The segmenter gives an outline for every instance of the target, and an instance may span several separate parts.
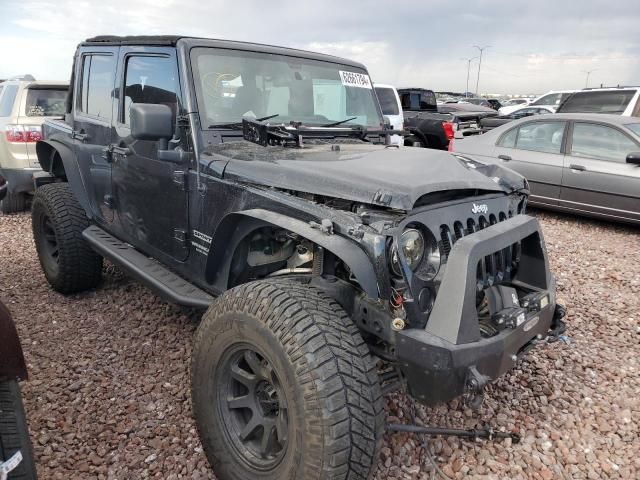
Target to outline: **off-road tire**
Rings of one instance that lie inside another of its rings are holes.
[[[260,281],[241,285],[224,293],[206,312],[195,336],[192,364],[192,396],[195,418],[206,455],[217,477],[221,480],[268,479],[289,480],[368,479],[376,464],[384,427],[383,401],[376,365],[358,330],[341,307],[319,289],[296,282],[280,281]],[[218,380],[224,377],[224,357],[238,345],[249,346],[259,352],[271,363],[280,383],[280,393],[288,405],[287,445],[280,463],[270,469],[260,471],[243,458],[232,445],[220,409],[224,402],[217,398]]]
[[[53,183],[44,185],[36,190],[32,207],[32,225],[35,243],[41,266],[50,285],[57,291],[64,294],[79,292],[93,288],[100,282],[103,258],[92,250],[81,234],[89,225],[89,221],[84,211],[76,199],[67,183]],[[52,252],[57,248],[57,253]]]
[[[14,380],[0,380],[0,464],[12,457],[16,452],[20,451],[23,458],[19,465],[8,475],[8,480],[36,480],[36,471],[26,418],[18,382]]]
[[[0,201],[0,210],[4,214],[9,214],[18,213],[27,210],[27,199],[26,194],[22,193],[14,193],[8,190],[4,199]]]

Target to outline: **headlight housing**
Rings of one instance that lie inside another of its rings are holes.
[[[437,241],[433,235],[428,231],[426,236],[421,230],[414,228],[408,228],[402,234],[398,242],[409,267],[420,277],[427,281],[432,280],[438,273],[440,266],[440,253]],[[398,252],[398,247],[394,245],[391,252],[391,268],[394,274],[400,277],[402,276],[402,270],[400,264]]]

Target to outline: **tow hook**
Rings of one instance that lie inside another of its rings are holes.
[[[495,431],[489,427],[485,427],[481,429],[468,429],[470,430],[435,427],[429,427],[412,424],[387,424],[386,429],[393,432],[404,432],[420,434],[425,434],[431,436],[453,436],[470,438],[475,440],[484,439],[492,440],[510,438],[515,445],[520,442],[520,436],[516,433]]]
[[[479,373],[474,365],[468,369],[467,378],[465,382],[463,397],[464,403],[472,409],[474,410],[478,410],[484,401],[484,386],[488,383],[489,378]]]

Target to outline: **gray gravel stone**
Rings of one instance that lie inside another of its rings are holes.
[[[192,418],[189,387],[189,363],[192,336],[199,318],[194,312],[167,304],[111,266],[105,268],[105,280],[95,291],[64,297],[48,288],[34,251],[29,214],[0,217],[0,297],[12,312],[20,332],[31,379],[22,385],[40,479],[126,479],[130,478],[213,479],[202,450]],[[451,438],[428,439],[428,447],[441,469],[452,478],[491,479],[640,478],[640,230],[567,216],[535,212],[543,226],[553,270],[557,279],[559,300],[568,306],[568,341],[534,349],[516,368],[488,388],[485,401],[479,412],[470,411],[458,400],[431,408],[417,407],[418,420],[427,425],[470,428],[487,424],[497,429],[517,432],[526,440],[516,445],[509,442],[475,442]],[[375,479],[430,479],[432,468],[422,449],[422,440],[406,434],[386,435]],[[387,396],[387,410],[396,422],[406,422],[410,415],[408,397],[400,392]]]

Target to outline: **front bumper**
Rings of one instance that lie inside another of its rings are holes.
[[[537,219],[524,215],[517,216],[460,239],[455,244],[448,258],[445,272],[426,327],[402,330],[396,334],[397,357],[411,394],[424,403],[431,404],[450,400],[462,394],[471,386],[478,389],[488,382],[495,379],[513,367],[519,358],[541,338],[546,337],[555,324],[555,283],[550,272],[542,235]],[[507,328],[491,338],[483,338],[480,333],[476,302],[478,283],[478,266],[482,259],[516,243],[521,246],[521,256],[517,271],[508,283],[523,293],[535,292],[546,297],[547,301],[543,308],[531,309],[527,312],[525,321],[514,328]]]
[[[0,175],[4,177],[8,184],[8,189],[12,194],[21,193],[29,193],[34,191],[34,184],[33,177],[35,173],[42,172],[41,168],[30,167],[28,168],[15,169],[9,168],[4,168],[0,169]]]

